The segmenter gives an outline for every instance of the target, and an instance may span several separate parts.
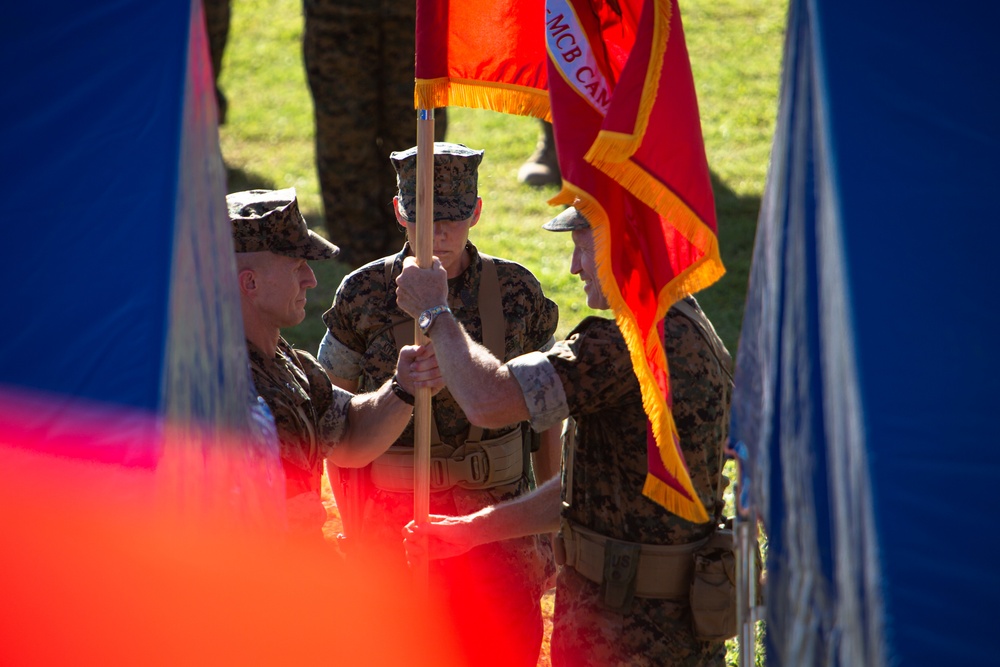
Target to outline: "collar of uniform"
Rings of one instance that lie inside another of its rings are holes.
[[[248,340],[247,344],[248,354],[252,367],[255,366],[270,379],[273,384],[287,389],[290,397],[294,397],[296,403],[302,404],[309,401],[309,396],[303,387],[307,380],[304,374],[294,362],[294,355],[289,344],[280,336],[274,356],[268,359],[263,352]]]
[[[405,241],[402,249],[395,256],[393,263],[392,276],[398,276],[402,270],[402,263],[406,257],[414,254],[408,241]]]
[[[262,369],[267,369],[273,362],[273,360],[268,360],[266,356],[257,346],[248,339],[247,338],[246,344],[249,360],[252,365],[256,365]]]

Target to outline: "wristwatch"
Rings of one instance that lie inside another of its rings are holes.
[[[418,318],[417,322],[421,331],[425,336],[429,336],[429,331],[435,319],[441,314],[446,312],[451,313],[450,308],[446,305],[438,305],[423,311]]]

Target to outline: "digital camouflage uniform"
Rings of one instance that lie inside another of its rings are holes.
[[[571,414],[577,423],[570,489],[563,483],[563,499],[572,503],[562,516],[574,523],[614,539],[651,544],[682,544],[696,541],[711,532],[711,523],[694,524],[674,515],[641,494],[647,471],[647,420],[626,344],[613,320],[593,317],[585,319],[568,337],[543,355],[537,353],[514,361],[508,366],[523,388],[535,430],[542,429]],[[567,566],[559,572],[551,650],[554,665],[576,666],[659,665],[684,666],[725,664],[724,642],[700,642],[693,638],[688,600],[666,600],[635,597],[627,614],[605,609],[600,587]],[[729,382],[699,328],[673,308],[665,319],[665,349],[668,359],[674,418],[694,488],[709,512],[713,512],[720,472],[722,446],[728,429]]]
[[[274,354],[271,358],[247,339],[247,350],[256,390],[269,406],[276,424],[282,465],[286,476],[287,514],[290,528],[297,533],[313,530],[319,537],[326,516],[319,495],[323,461],[330,448],[345,432],[351,394],[333,386],[325,372],[310,354],[292,348],[280,336]],[[233,235],[233,247],[237,254],[267,252],[305,260],[331,259],[337,255],[338,248],[310,230],[299,210],[295,188],[279,190],[250,190],[227,195],[226,202]]]
[[[345,433],[351,394],[331,384],[325,371],[311,355],[301,350],[294,350],[280,337],[274,357],[269,359],[248,340],[247,347],[255,387],[270,409],[277,428],[282,466],[286,477],[286,497],[292,499],[307,494],[307,499],[295,502],[289,509],[288,519],[292,530],[314,530],[319,537],[326,515],[319,494],[324,459]]]
[[[392,149],[416,144],[416,114],[414,106],[415,0],[304,0],[305,28],[303,43],[305,67],[314,105],[316,158],[327,231],[342,246],[341,260],[356,267],[396,251],[404,240],[391,207],[396,190],[396,177],[386,159]],[[444,138],[446,120],[443,108],[436,113],[435,137]]]
[[[445,580],[437,590],[447,590],[456,595],[458,635],[479,645],[470,664],[490,664],[490,647],[524,642],[524,664],[535,665],[542,636],[540,598],[547,580],[555,573],[548,536],[529,536],[481,546],[460,557],[431,562],[432,577]],[[331,309],[322,316],[329,330],[319,356],[322,364],[338,377],[359,379],[358,391],[364,392],[379,386],[393,375],[398,350],[392,331],[395,322],[412,321],[396,304],[395,281],[410,250],[408,244],[395,258],[391,276],[387,283],[383,259],[372,263],[348,275],[339,287]],[[527,352],[542,349],[550,343],[557,324],[558,307],[543,295],[540,284],[528,270],[515,262],[494,258],[505,319],[505,357],[509,359]],[[413,493],[395,493],[375,489],[365,508],[364,539],[382,541],[402,557],[401,529],[413,516]],[[530,490],[526,473],[515,483],[490,489],[472,490],[456,487],[430,495],[430,513],[460,516],[523,495]],[[466,244],[472,263],[460,276],[449,281],[448,305],[473,339],[483,341],[478,301],[481,263],[477,249],[470,243]],[[442,442],[454,446],[462,445],[471,425],[447,388],[433,398],[433,412]],[[509,628],[482,628],[482,611],[488,604],[490,613],[504,608]],[[413,425],[411,421],[396,444],[413,447]],[[482,438],[493,438],[522,427],[517,424],[503,429],[485,430]]]

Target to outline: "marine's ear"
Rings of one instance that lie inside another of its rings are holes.
[[[250,295],[257,289],[255,272],[251,269],[247,268],[239,272],[238,277],[238,281],[241,293],[245,295]]]
[[[477,202],[470,220],[469,228],[470,228],[475,226],[479,220],[481,216],[483,205],[483,201],[481,197],[477,197]]]

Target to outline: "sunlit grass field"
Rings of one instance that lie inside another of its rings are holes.
[[[737,351],[756,222],[765,181],[775,119],[786,8],[785,0],[681,0],[681,8],[699,101],[704,138],[715,191],[721,253],[728,272],[717,284],[696,295],[732,353]],[[303,69],[301,48],[302,10],[298,0],[233,0],[230,36],[222,68],[221,85],[229,100],[227,123],[221,129],[222,152],[229,171],[229,189],[296,187],[304,215],[317,232],[325,235],[314,163],[312,107]],[[580,281],[568,273],[571,242],[568,235],[542,232],[539,227],[559,210],[546,203],[558,188],[533,189],[516,183],[517,168],[532,151],[538,135],[538,121],[477,110],[450,108],[447,139],[487,151],[480,172],[480,193],[484,200],[483,217],[470,236],[485,253],[515,259],[531,269],[560,309],[559,335],[565,335],[588,311]],[[320,284],[311,294],[305,323],[284,332],[293,344],[314,352],[325,330],[319,317],[329,306],[337,286],[350,267],[334,261],[312,263]],[[548,665],[547,646],[541,664]]]

